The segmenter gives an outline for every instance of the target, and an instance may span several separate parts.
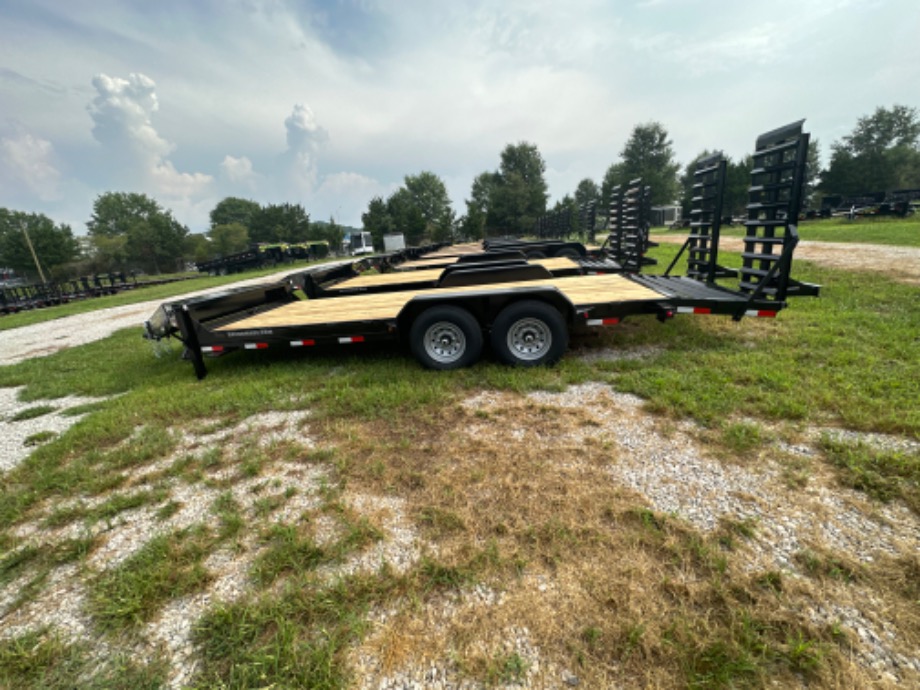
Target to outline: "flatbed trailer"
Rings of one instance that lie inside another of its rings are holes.
[[[176,335],[181,341],[199,379],[206,375],[205,356],[219,356],[238,350],[338,347],[392,341],[404,343],[424,366],[435,369],[451,369],[471,365],[479,359],[487,339],[498,360],[511,365],[530,366],[554,363],[564,354],[571,334],[618,323],[630,316],[649,314],[663,321],[681,313],[760,317],[774,317],[786,303],[766,294],[747,294],[680,276],[576,275],[544,279],[351,295],[324,299],[300,299],[296,274],[281,282],[164,304],[145,325],[145,336],[154,340]]]
[[[564,355],[571,334],[597,327],[612,326],[633,315],[653,315],[663,322],[678,314],[727,315],[738,321],[744,317],[775,317],[786,305],[787,295],[818,295],[818,288],[793,281],[790,276],[798,236],[795,224],[804,176],[808,139],[799,122],[758,137],[756,145],[739,282],[735,290],[696,275],[692,276],[622,274],[555,275],[544,265],[503,261],[461,263],[442,269],[434,286],[425,273],[399,274],[394,278],[367,276],[360,294],[344,294],[334,286],[361,279],[354,275],[329,285],[330,272],[304,271],[272,284],[232,290],[162,305],[145,324],[145,337],[156,340],[174,335],[181,340],[200,380],[207,374],[204,358],[241,350],[336,348],[395,340],[408,347],[421,364],[432,369],[455,369],[478,361],[487,341],[498,360],[518,367],[551,364]],[[352,266],[340,265],[330,270],[352,270]]]

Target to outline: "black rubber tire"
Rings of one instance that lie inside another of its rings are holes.
[[[417,360],[425,367],[437,370],[447,370],[465,367],[474,364],[481,356],[484,340],[482,330],[477,320],[465,309],[448,305],[432,306],[415,318],[410,329],[409,338],[410,349]]]
[[[555,307],[543,302],[526,300],[513,303],[500,312],[492,327],[490,339],[492,348],[497,358],[505,364],[527,367],[553,364],[562,357],[568,346],[568,328],[562,315]]]
[[[541,259],[546,258],[546,254],[542,251],[536,250],[531,251],[527,251],[525,255],[527,259]]]
[[[562,257],[569,258],[575,260],[582,258],[578,251],[575,249],[570,247],[566,247],[558,251],[554,256],[557,257]]]

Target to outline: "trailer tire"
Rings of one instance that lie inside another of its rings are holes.
[[[466,309],[448,305],[432,307],[421,313],[413,322],[410,331],[410,347],[413,354],[420,363],[428,368],[438,370],[448,370],[470,366],[480,358],[483,346],[483,334],[478,322]]]
[[[577,260],[581,258],[581,256],[577,250],[570,247],[566,247],[558,251],[555,255],[555,257],[564,258],[569,258],[573,260]]]
[[[526,259],[541,259],[546,258],[546,254],[542,251],[538,250],[534,250],[526,253]]]
[[[497,358],[502,362],[509,365],[526,367],[553,364],[561,358],[568,346],[568,330],[562,314],[555,307],[543,302],[527,300],[511,304],[501,311],[495,320],[491,332],[491,344]]]

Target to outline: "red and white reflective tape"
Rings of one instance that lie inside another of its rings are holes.
[[[701,307],[677,307],[677,313],[700,314],[711,314],[712,312],[711,308]]]
[[[772,310],[749,310],[745,312],[745,316],[753,317],[772,318],[776,317],[778,311]]]
[[[201,353],[219,353],[224,351],[224,347],[218,345],[216,346],[201,346]]]
[[[298,340],[290,341],[290,347],[302,347],[313,346],[315,345],[315,341],[311,339],[307,340]]]
[[[604,318],[602,319],[588,319],[585,323],[589,326],[600,326],[615,325],[619,323],[620,319],[618,318]]]
[[[340,344],[359,343],[364,342],[365,339],[364,336],[351,336],[349,337],[341,337],[337,339]]]
[[[261,342],[259,343],[247,343],[243,345],[245,349],[249,350],[268,349],[268,343]]]

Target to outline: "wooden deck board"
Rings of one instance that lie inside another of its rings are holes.
[[[395,319],[404,306],[416,296],[453,294],[493,289],[528,288],[550,286],[557,287],[576,307],[595,303],[661,299],[661,294],[632,282],[621,276],[620,275],[576,276],[544,280],[449,288],[355,295],[328,299],[306,300],[286,304],[279,307],[221,327],[217,331],[227,331],[260,328],[275,328],[389,319]]]

